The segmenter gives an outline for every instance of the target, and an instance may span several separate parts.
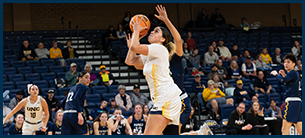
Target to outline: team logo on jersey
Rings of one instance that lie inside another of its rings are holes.
[[[158,107],[154,107],[151,109],[158,110]]]
[[[27,107],[27,111],[40,111],[40,107]]]

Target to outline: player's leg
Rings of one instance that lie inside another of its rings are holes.
[[[295,123],[297,124],[294,124],[298,133],[301,135],[302,135],[302,121],[299,122]]]
[[[144,133],[144,135],[161,135],[163,131],[170,121],[170,120],[159,114],[150,114],[147,121]]]
[[[292,124],[291,122],[287,122],[287,120],[283,119],[282,126],[282,135],[289,135],[289,130]]]
[[[33,135],[34,131],[33,132],[33,128],[31,124],[27,123],[24,121],[22,129],[22,135]]]
[[[62,121],[61,131],[61,135],[72,135],[76,134],[74,133],[72,125],[71,126],[70,121],[72,118],[74,122],[75,121],[75,117],[74,119],[72,115],[71,117],[71,113],[64,113],[64,115]]]
[[[188,97],[184,98],[186,99],[181,100],[182,105],[181,106],[180,116],[179,131],[179,136],[181,133],[181,128],[187,121],[190,115],[192,110],[190,102]]]
[[[197,135],[199,134],[195,131],[191,131],[189,132],[185,132],[180,135]]]
[[[167,125],[165,129],[163,131],[163,135],[178,135],[179,133],[179,125],[175,125],[171,124],[172,125]]]

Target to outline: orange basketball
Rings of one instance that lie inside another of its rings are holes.
[[[147,28],[140,31],[140,37],[145,36],[148,32],[150,28],[150,23],[149,19],[144,15],[142,14],[138,14],[134,16],[133,16],[131,20],[130,21],[130,25],[129,23],[130,29],[133,33],[133,25],[135,21],[141,21],[139,20],[143,17],[142,21],[141,22],[141,26],[143,27],[147,27]]]

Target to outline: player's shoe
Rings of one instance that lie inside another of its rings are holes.
[[[210,128],[209,127],[209,126],[204,123],[200,128],[200,130],[199,130],[202,135],[214,135]]]

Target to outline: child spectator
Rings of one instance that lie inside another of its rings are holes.
[[[268,53],[267,48],[262,48],[262,51],[260,55],[262,56],[262,61],[266,62],[266,64],[270,64],[269,63],[273,64],[272,60],[269,54]]]

